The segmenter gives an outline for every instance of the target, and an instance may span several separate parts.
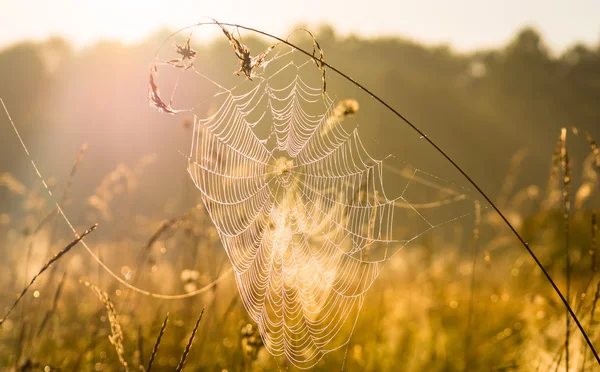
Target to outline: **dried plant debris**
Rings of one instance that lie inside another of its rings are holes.
[[[157,72],[157,68],[154,62],[150,69],[149,80],[149,87],[148,91],[149,95],[149,105],[158,109],[161,113],[174,114],[178,112],[178,110],[174,110],[170,105],[165,103],[160,96],[160,92],[158,87],[155,82],[154,76]]]
[[[218,24],[229,41],[236,55],[240,61],[240,68],[233,73],[237,75],[243,73],[249,80],[253,80],[255,70],[260,67],[264,63],[267,56],[276,45],[271,45],[264,51],[258,55],[252,57],[250,49],[233,36],[226,28],[217,21],[213,20]]]
[[[312,54],[313,60],[318,68],[322,71],[322,79],[323,85],[322,90],[322,94],[325,95],[327,86],[326,81],[326,65],[324,59],[324,54],[323,50],[320,45],[313,33],[306,29],[301,29],[298,31],[303,31],[309,34],[312,39],[313,43],[313,47]],[[317,56],[317,50],[319,55]]]
[[[186,41],[183,46],[179,45],[175,43],[176,52],[180,55],[180,58],[167,61],[167,63],[177,68],[181,68],[185,70],[190,69],[193,65],[197,52],[191,48],[190,43],[191,36],[186,39]]]
[[[161,112],[171,114],[176,114],[180,110],[176,110],[171,107],[171,102],[167,103],[161,98],[159,89],[155,81],[155,76],[158,72],[156,62],[153,63],[150,69],[149,80],[149,87],[148,91],[149,97],[149,105],[156,108]],[[197,53],[190,45],[191,36],[189,36],[183,45],[175,43],[176,53],[181,57],[167,61],[166,63],[177,68],[181,68],[185,70],[192,68],[196,57]]]
[[[125,353],[123,344],[124,338],[120,323],[119,323],[117,314],[114,306],[107,293],[103,291],[95,285],[89,282],[83,282],[83,284],[90,288],[97,296],[100,301],[104,304],[107,310],[108,319],[111,327],[111,335],[108,336],[110,342],[114,347],[117,353],[119,360],[125,371],[128,371],[128,364],[125,359]]]
[[[359,105],[357,101],[353,99],[344,99],[339,102],[331,113],[324,122],[323,126],[321,130],[321,136],[327,135],[338,123],[342,123],[345,118],[356,113],[359,109]]]

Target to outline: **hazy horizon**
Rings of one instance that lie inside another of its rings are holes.
[[[223,371],[472,371],[600,371],[600,250],[600,105],[600,12],[600,0],[559,1],[473,0],[368,1],[238,2],[192,2],[58,0],[2,3],[0,48],[0,371]],[[259,38],[257,33],[214,24],[183,28],[210,18],[261,30],[284,38],[300,26],[310,31],[291,34],[288,43]],[[182,30],[168,38],[167,30]]]
[[[35,4],[36,11],[32,13],[31,4],[13,2],[4,5],[0,21],[6,28],[0,36],[0,48],[22,41],[31,40],[37,41],[59,36],[69,41],[78,49],[102,40],[117,40],[127,44],[138,42],[162,28],[176,29],[196,23],[211,16],[223,22],[238,23],[283,36],[297,25],[302,24],[314,29],[322,25],[330,25],[341,35],[354,34],[365,37],[400,37],[427,44],[446,44],[459,51],[494,48],[505,44],[512,39],[517,31],[528,26],[537,29],[551,50],[558,53],[577,43],[597,46],[600,41],[600,23],[590,15],[600,14],[600,2],[583,0],[574,5],[566,2],[548,4],[540,0],[534,0],[524,4],[515,0],[489,2],[484,5],[472,0],[459,0],[451,4],[430,0],[415,3],[403,1],[391,3],[379,0],[371,1],[368,6],[355,1],[321,3],[314,0],[282,5],[272,0],[256,3],[240,4],[230,0],[214,3],[202,4],[185,0],[170,8],[156,1],[121,3],[111,0],[100,3],[68,0],[60,0],[55,2]]]

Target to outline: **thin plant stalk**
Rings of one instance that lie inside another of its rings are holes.
[[[596,264],[596,254],[597,236],[598,228],[596,211],[592,211],[592,225],[591,230],[592,236],[590,252],[592,259],[592,279],[597,269]],[[590,314],[589,326],[587,327],[591,328],[593,324],[593,320],[597,302],[600,296],[600,282],[598,282]],[[584,369],[586,364],[587,354],[588,350],[586,349],[583,356],[582,369]]]
[[[46,313],[42,321],[37,333],[37,337],[39,337],[44,329],[46,325],[49,320],[53,315],[55,313],[58,306],[58,302],[62,292],[63,285],[64,285],[67,272],[65,271],[62,276],[60,281],[55,292],[51,309]]]
[[[473,258],[471,268],[471,279],[470,284],[467,317],[467,323],[465,335],[465,370],[469,371],[470,355],[470,351],[471,335],[470,331],[472,326],[473,310],[475,279],[475,270],[478,252],[481,217],[481,206],[478,200],[474,201],[475,209],[475,220],[473,230]]]
[[[594,315],[598,300],[600,297],[600,282],[599,282],[596,289],[596,293],[595,294],[594,299],[590,313],[590,317],[589,326],[590,328],[593,324],[594,319]],[[587,348],[584,352],[583,361],[583,368],[585,368],[585,364],[587,356]]]
[[[565,243],[565,255],[566,263],[565,267],[566,275],[566,295],[567,301],[570,301],[570,228],[570,217],[571,211],[570,194],[571,174],[568,154],[566,144],[567,129],[562,127],[560,137],[560,161],[563,174],[563,190],[562,194],[563,198],[563,212]],[[565,365],[567,372],[569,369],[569,356],[570,318],[568,312],[566,316],[565,343]]]
[[[198,318],[187,345],[182,356],[178,366],[177,366],[176,370],[177,372],[181,372],[182,371],[186,361],[187,357],[188,356],[194,339],[201,320],[205,310],[205,308],[203,308]]]
[[[125,359],[124,338],[121,326],[119,322],[117,313],[116,313],[114,305],[109,298],[108,294],[95,285],[89,282],[81,282],[86,286],[92,290],[96,294],[98,298],[104,305],[107,311],[108,319],[111,329],[111,335],[108,336],[109,341],[114,347],[118,357],[119,361],[126,372],[129,370],[128,364]]]
[[[27,291],[35,282],[40,275],[44,272],[54,263],[58,260],[64,255],[69,252],[69,250],[79,243],[83,238],[95,230],[98,226],[98,224],[95,224],[87,230],[64,248],[48,261],[32,279],[28,285],[24,288],[19,296],[5,315],[0,321],[0,326],[5,321],[15,307],[23,297]]]
[[[153,362],[157,353],[165,330],[169,319],[169,314],[168,312],[163,322],[158,336],[150,357],[147,370],[148,372],[152,369]]]
[[[142,326],[138,324],[138,354],[139,352],[138,360],[138,364],[141,370],[142,368],[143,370],[143,362],[144,358],[143,350],[144,342]]]
[[[452,165],[476,190],[494,210],[528,253],[542,272],[568,311],[595,357],[600,366],[600,358],[592,342],[571,306],[539,259],[528,244],[499,208],[475,181],[450,156],[420,129],[398,111],[380,97],[345,73],[325,61],[321,58],[286,40],[261,30],[233,23],[200,22],[191,26],[185,27],[171,34],[172,36],[189,28],[204,25],[219,25],[235,27],[259,34],[268,37],[291,47],[312,59],[323,68],[329,68],[369,95],[389,110],[406,124],[419,135]],[[170,39],[168,38],[165,43]]]

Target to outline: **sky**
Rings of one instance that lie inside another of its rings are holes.
[[[430,44],[448,44],[459,50],[464,51],[501,46],[513,37],[516,31],[525,26],[535,26],[553,51],[560,52],[577,41],[596,46],[600,41],[600,0],[366,0],[327,1],[321,0],[186,0],[168,1],[146,0],[142,1],[124,0],[0,0],[0,47],[25,39],[43,40],[51,36],[62,36],[72,41],[76,47],[82,47],[101,39],[116,39],[128,43],[139,41],[160,27],[176,29],[213,17],[222,22],[240,23],[246,26],[255,27],[282,37],[296,26],[302,24],[314,29],[322,24],[332,25],[342,36],[350,33],[367,36],[399,36]]]

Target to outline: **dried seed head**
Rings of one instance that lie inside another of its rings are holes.
[[[95,285],[89,282],[83,282],[84,285],[91,289],[105,306],[107,310],[108,319],[111,327],[111,335],[108,336],[110,342],[114,347],[120,362],[126,371],[128,371],[128,365],[125,359],[125,353],[123,343],[124,338],[121,326],[118,320],[117,314],[113,304],[110,299],[107,293],[103,291]]]

